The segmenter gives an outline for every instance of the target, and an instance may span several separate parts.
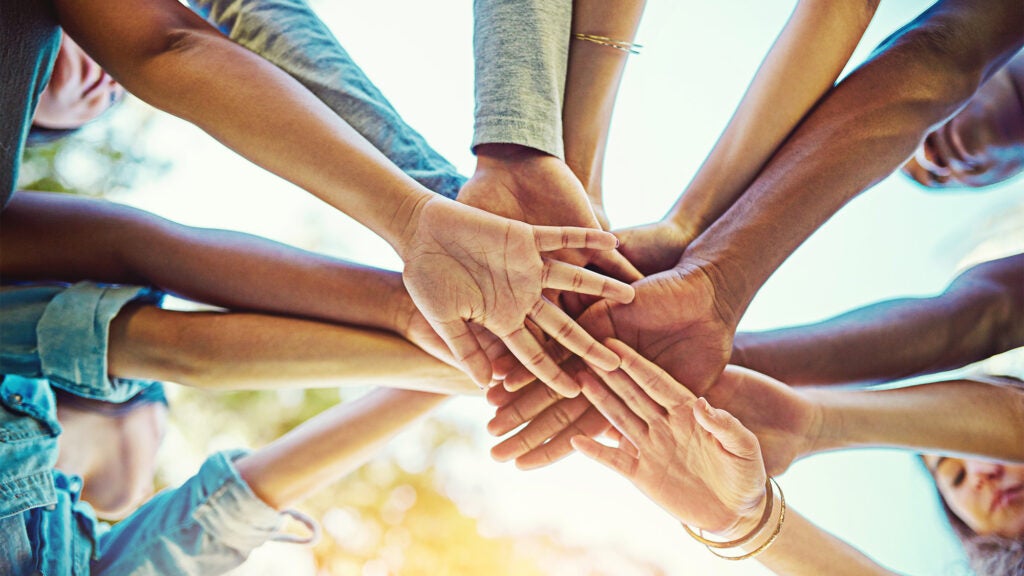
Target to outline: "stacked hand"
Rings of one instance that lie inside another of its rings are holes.
[[[480,386],[489,383],[497,371],[486,351],[494,342],[480,327],[495,335],[529,371],[566,397],[578,394],[578,385],[563,372],[526,327],[527,318],[566,348],[596,364],[611,369],[619,365],[617,356],[599,343],[541,293],[547,288],[597,296],[624,303],[632,300],[634,293],[630,286],[573,265],[542,257],[542,253],[569,248],[612,251],[617,243],[612,234],[592,229],[530,225],[497,216],[438,197],[429,199],[417,208],[416,227],[409,232],[402,256],[404,260],[403,280],[419,310],[452,352],[456,360]]]
[[[682,522],[716,532],[729,530],[748,516],[759,516],[764,504],[766,474],[757,437],[728,412],[714,408],[703,399],[699,399],[665,372],[622,343],[611,339],[607,345],[622,357],[621,369],[609,372],[593,365],[604,386],[589,375],[581,376],[584,394],[614,426],[622,437],[617,447],[605,446],[586,436],[573,437],[572,443],[580,452],[622,474],[653,500]]]

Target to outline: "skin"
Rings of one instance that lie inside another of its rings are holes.
[[[59,453],[55,467],[69,474],[77,475],[83,478],[82,498],[93,506],[98,516],[110,520],[121,520],[152,495],[154,477],[157,465],[156,454],[166,431],[167,408],[161,403],[148,403],[136,407],[126,414],[113,416],[78,406],[68,406],[58,403],[57,415],[64,432],[58,437]],[[86,407],[91,403],[102,404],[96,401],[83,400]]]
[[[932,473],[940,493],[952,511],[975,532],[982,535],[992,534],[1008,538],[1018,538],[1024,535],[1024,465],[974,459],[924,455],[925,463]]]
[[[595,371],[603,381],[584,378],[584,394],[616,428],[617,446],[606,446],[585,435],[571,439],[576,450],[623,475],[682,523],[716,533],[719,540],[733,540],[754,534],[748,542],[723,554],[736,557],[767,544],[775,526],[782,525],[777,538],[756,559],[777,574],[797,575],[832,574],[895,574],[813,524],[789,506],[782,518],[781,496],[777,491],[766,530],[756,531],[767,502],[764,484],[771,437],[756,432],[773,413],[784,419],[800,407],[792,401],[751,402],[743,384],[771,379],[745,370],[727,371],[717,386],[733,387],[713,406],[707,399],[696,397],[665,372],[620,342],[609,340],[609,346],[623,357],[621,368],[614,372]],[[1024,521],[1024,466],[972,460],[947,459],[940,464],[931,457],[940,491],[951,505],[964,508],[990,531],[1018,536]],[[929,408],[919,420],[954,422],[948,414],[937,414]],[[948,476],[954,483],[961,468],[964,476],[952,497],[946,497]],[[955,412],[984,413],[969,405],[957,405]],[[1019,421],[1021,412],[1000,423],[1004,429]],[[743,412],[734,413],[721,407],[730,405]],[[810,439],[803,446],[817,445],[819,439]],[[870,427],[883,430],[887,427],[877,423]],[[999,506],[992,507],[993,497],[998,497]],[[789,388],[788,394],[794,397],[799,393]],[[814,436],[814,425],[805,432]],[[885,392],[862,392],[882,396]],[[978,515],[979,509],[994,511]],[[832,390],[821,396],[839,394]]]
[[[611,364],[618,361],[565,316],[554,317],[541,298],[541,290],[575,278],[563,268],[548,277],[541,253],[565,248],[599,250],[615,249],[615,237],[600,231],[531,226],[508,220],[434,195],[399,170],[319,100],[282,71],[229,40],[175,0],[137,1],[115,8],[98,0],[60,0],[54,4],[62,27],[118,81],[144,101],[194,123],[247,158],[303,188],[372,229],[393,246],[404,261],[403,279],[415,303],[461,365],[482,385],[490,381],[496,369],[486,353],[496,334],[522,363],[544,374],[543,379],[570,395],[577,390],[571,379],[557,368],[524,326],[529,311],[533,309],[533,321],[573,349],[592,350],[599,362]],[[481,327],[493,335],[477,336]],[[262,97],[272,91],[276,98]]]
[[[914,155],[902,168],[904,173],[930,190],[979,188],[999,183],[1015,176],[1024,170],[1024,53],[1020,53],[982,85],[978,92],[958,114],[927,136]]]
[[[71,38],[65,34],[62,38],[49,83],[40,96],[32,123],[43,128],[60,129],[76,129],[97,118],[123,98],[125,92],[122,87]]]
[[[986,4],[985,11],[966,0],[941,0],[886,41],[867,62],[828,92],[771,156],[746,189],[687,249],[675,268],[654,274],[635,284],[636,298],[628,306],[599,301],[579,318],[580,324],[597,338],[617,337],[634,347],[698,394],[714,382],[730,359],[736,325],[759,288],[795,248],[849,200],[903,164],[927,133],[959,110],[988,78],[1006,63],[1024,45],[1024,17],[1017,4],[1009,0]],[[553,435],[564,441],[569,433],[598,433],[607,427],[597,411],[576,406],[559,411],[567,418]],[[508,412],[523,414],[523,423],[557,403],[554,397],[540,404],[533,395],[529,405],[517,405]],[[531,378],[526,374],[505,380],[513,388],[521,387]],[[847,160],[852,157],[865,160],[854,164]]]

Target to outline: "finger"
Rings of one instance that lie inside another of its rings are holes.
[[[571,377],[563,371],[524,326],[503,337],[503,340],[508,348],[522,364],[542,381],[553,388],[557,392],[566,397],[574,397],[579,394],[579,387]]]
[[[596,437],[608,430],[611,426],[606,418],[595,408],[591,407],[568,428],[537,448],[515,459],[515,466],[522,470],[529,470],[549,465],[558,461],[572,453],[574,449],[571,443],[572,438],[581,435],[589,437]]]
[[[597,250],[611,250],[617,247],[618,241],[614,235],[600,230],[576,227],[550,226],[532,226],[536,246],[539,251],[543,252],[569,248],[581,248]]]
[[[507,391],[503,385],[494,385],[486,391],[485,398],[490,405],[500,408],[510,403],[520,396],[520,392]]]
[[[494,417],[487,425],[488,432],[497,436],[503,435],[532,420],[550,407],[565,399],[557,393],[542,383],[538,384],[520,393],[510,402],[500,407],[496,412]]]
[[[490,385],[492,386],[501,381],[520,364],[500,339],[484,327],[470,322],[470,328],[491,364],[492,378]]]
[[[758,441],[755,434],[744,427],[738,419],[725,410],[714,408],[703,398],[699,398],[693,405],[692,409],[695,418],[700,426],[710,433],[726,451],[740,458],[748,460],[758,460],[762,457]]]
[[[626,373],[620,369],[610,372],[598,370],[597,373],[605,383],[608,388],[633,412],[648,424],[662,418],[666,415],[666,410],[656,402]],[[577,376],[578,381],[582,382],[587,378],[593,378],[588,374]]]
[[[599,252],[594,254],[590,261],[595,266],[608,276],[626,283],[631,283],[640,280],[645,276],[618,250]]]
[[[485,387],[492,379],[491,363],[468,324],[460,319],[455,321],[440,323],[429,322],[434,328],[437,333],[448,346],[457,361],[478,386]]]
[[[618,396],[607,386],[601,384],[591,375],[587,373],[581,373],[578,378],[582,386],[583,394],[608,421],[634,444],[648,432],[648,423],[637,414]]]
[[[618,354],[621,359],[620,368],[632,378],[634,382],[656,402],[667,409],[695,398],[692,392],[655,364],[642,356],[632,348],[620,340],[610,338],[605,341],[608,347]]]
[[[590,406],[589,402],[581,396],[571,399],[566,399],[553,405],[532,420],[521,430],[493,447],[491,451],[492,458],[499,461],[506,461],[516,458],[537,448],[562,431],[571,427],[574,422],[585,413]]]
[[[633,301],[636,292],[632,286],[590,270],[552,259],[544,259],[544,268],[541,283],[542,288],[551,288],[566,291],[597,296],[625,304]]]
[[[586,436],[578,436],[571,439],[571,443],[574,448],[586,456],[617,472],[627,478],[631,479],[636,471],[639,462],[636,457],[619,448],[606,446]]]
[[[542,299],[530,312],[529,317],[541,328],[558,342],[571,352],[579,356],[588,362],[605,370],[614,370],[619,366],[620,360],[616,354],[596,340],[566,314],[550,302]]]

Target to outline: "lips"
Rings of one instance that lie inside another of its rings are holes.
[[[1024,497],[1024,483],[1023,483],[996,492],[990,506],[990,512],[993,512],[997,509],[1005,506],[1009,504],[1013,501]]]

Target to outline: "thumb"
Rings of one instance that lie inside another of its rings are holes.
[[[751,431],[744,427],[740,421],[727,411],[712,407],[702,396],[692,406],[693,414],[699,425],[713,436],[726,451],[740,458],[747,460],[761,460],[761,453],[757,438]]]

